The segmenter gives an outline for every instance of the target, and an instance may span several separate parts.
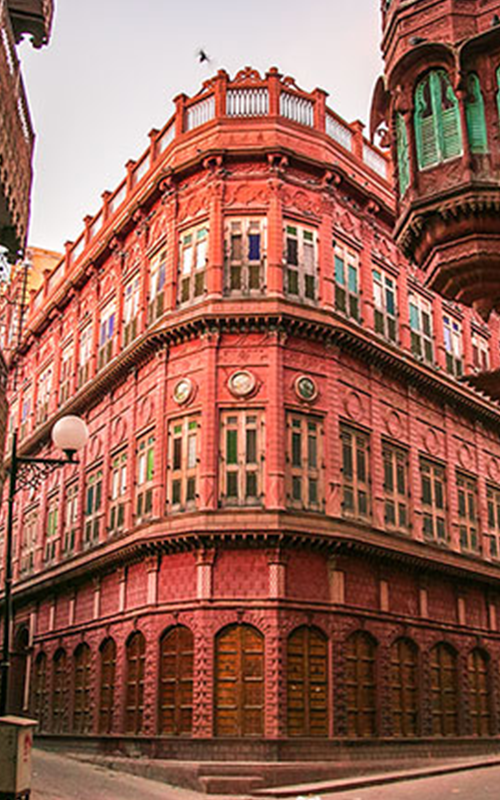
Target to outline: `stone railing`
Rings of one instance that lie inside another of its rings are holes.
[[[85,218],[85,232],[75,240],[66,244],[65,267],[57,273],[66,276],[69,268],[81,258],[88,246],[113,219],[130,197],[140,182],[163,161],[168,150],[183,136],[195,135],[203,126],[212,124],[216,120],[231,123],[243,119],[272,118],[303,127],[320,133],[367,166],[371,171],[384,178],[389,178],[388,158],[363,138],[363,125],[358,122],[349,124],[326,106],[326,94],[318,89],[309,94],[298,88],[292,78],[283,78],[274,67],[264,77],[249,67],[239,72],[232,81],[223,69],[205,82],[199,94],[190,99],[182,94],[175,98],[175,113],[160,131],[150,131],[150,146],[137,161],[131,160],[126,164],[127,176],[113,192],[103,192],[103,206],[96,215]],[[38,294],[48,291],[43,283]]]
[[[29,211],[30,195],[32,179],[32,157],[34,137],[25,90],[14,44],[14,40],[5,0],[0,0],[0,139],[0,162],[2,166],[2,199],[0,215],[0,228],[11,228],[14,232],[14,240],[5,243],[14,251],[24,248]]]

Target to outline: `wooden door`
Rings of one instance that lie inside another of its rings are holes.
[[[413,737],[418,735],[418,650],[415,644],[407,639],[398,639],[393,645],[391,649],[391,705],[393,729],[393,735],[398,736]]]
[[[143,719],[144,701],[144,675],[145,653],[145,639],[141,632],[137,632],[129,638],[126,648],[126,698],[125,721],[125,732],[137,734],[141,732]]]
[[[90,679],[90,660],[91,656],[89,647],[85,644],[81,644],[77,648],[74,655],[73,711],[73,731],[77,733],[86,733],[90,731],[91,725]]]
[[[251,626],[243,625],[235,625],[222,631],[216,638],[215,703],[215,730],[217,736],[262,736],[264,732],[264,638],[261,633]]]
[[[288,736],[328,736],[328,698],[327,639],[323,633],[317,629],[304,626],[292,632],[288,639],[287,656],[287,690]]]
[[[452,649],[444,643],[440,643],[431,650],[430,657],[431,682],[432,720],[432,732],[434,736],[458,736],[457,694],[458,690],[456,655]]]
[[[38,731],[44,731],[46,726],[48,707],[47,684],[47,658],[44,652],[38,654],[35,662],[33,684],[32,699],[33,716],[38,722]]]
[[[487,736],[491,735],[490,698],[489,691],[488,659],[486,655],[480,650],[476,648],[469,654],[468,663],[469,705],[473,734],[476,736]]]
[[[67,659],[65,651],[61,649],[56,652],[53,662],[52,706],[52,728],[53,732],[57,733],[66,732],[68,723],[67,716]]]
[[[179,625],[166,632],[163,636],[160,643],[160,676],[159,699],[160,708],[159,721],[160,733],[164,735],[190,735],[192,731],[193,689],[194,645],[192,632],[186,627]]]
[[[100,650],[100,688],[99,711],[99,733],[111,733],[113,726],[113,715],[114,689],[116,666],[116,644],[112,638],[108,638],[102,644]]]
[[[348,736],[367,737],[375,736],[377,732],[376,707],[376,670],[376,642],[367,634],[360,631],[353,634],[348,638],[345,649],[346,669],[345,674],[347,710],[347,720]]]

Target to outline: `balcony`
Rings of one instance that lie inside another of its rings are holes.
[[[0,133],[0,243],[6,246],[13,255],[24,248],[29,214],[30,194],[32,179],[32,157],[34,138],[23,82],[14,44],[14,37],[4,0],[0,5]]]

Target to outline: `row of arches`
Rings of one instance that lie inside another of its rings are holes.
[[[439,642],[430,651],[426,688],[422,682],[421,655],[418,646],[409,638],[399,638],[390,647],[389,676],[383,675],[378,660],[378,642],[366,631],[356,631],[346,639],[342,648],[343,673],[336,688],[343,692],[345,713],[344,734],[350,737],[375,737],[380,735],[380,684],[387,680],[392,734],[399,737],[416,737],[422,734],[421,710],[424,691],[430,703],[431,735],[446,737],[460,735],[458,654],[449,644]],[[117,648],[111,636],[103,641],[98,651],[98,680],[93,688],[92,652],[86,643],[79,643],[71,658],[62,647],[54,654],[49,686],[48,656],[42,651],[36,658],[33,685],[33,710],[41,729],[57,733],[69,731],[81,734],[92,732],[140,734],[144,730],[146,641],[140,630],[130,636],[125,645],[123,717],[119,722],[116,702]],[[265,702],[265,638],[254,626],[239,624],[225,628],[215,637],[214,683],[214,734],[221,737],[264,736]],[[331,670],[328,638],[318,627],[300,626],[288,636],[286,651],[286,724],[289,737],[328,737],[330,729]],[[160,637],[157,693],[158,711],[158,734],[168,736],[188,736],[192,734],[195,644],[192,631],[187,626],[175,625]],[[467,657],[467,677],[470,732],[478,737],[492,734],[491,698],[489,658],[485,651],[475,647]]]

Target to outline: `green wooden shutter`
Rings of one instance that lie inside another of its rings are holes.
[[[440,159],[439,157],[437,129],[431,93],[430,74],[417,86],[415,97],[415,131],[417,150],[417,156],[419,169],[423,169],[438,163]]]
[[[468,76],[467,81],[466,116],[468,134],[471,151],[474,153],[484,153],[488,151],[487,133],[483,100],[480,83],[478,76],[472,73]]]
[[[396,117],[397,156],[398,162],[398,166],[399,186],[400,196],[404,195],[410,183],[409,158],[408,138],[406,126],[403,115],[399,112]]]
[[[448,77],[444,70],[440,70],[430,74],[433,100],[438,121],[441,150],[441,160],[447,160],[461,155],[463,151],[462,146],[461,125],[459,104]]]

